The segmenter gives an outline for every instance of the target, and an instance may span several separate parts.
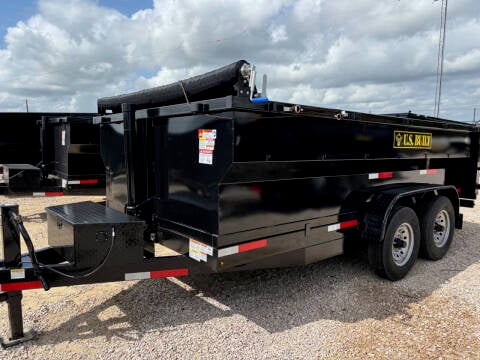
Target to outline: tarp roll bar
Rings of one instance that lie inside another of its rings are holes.
[[[237,95],[235,86],[241,78],[243,79],[240,71],[243,65],[248,64],[244,59],[231,64],[198,76],[193,77],[174,83],[126,94],[101,98],[97,100],[98,112],[104,115],[108,109],[115,113],[121,112],[121,104],[126,103],[134,105],[136,109],[141,109],[160,106],[176,104],[185,102],[187,96],[189,102],[231,95]]]

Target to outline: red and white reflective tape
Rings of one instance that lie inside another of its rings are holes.
[[[383,179],[392,178],[393,176],[393,172],[383,172],[379,173],[370,173],[368,174],[368,178],[369,180],[378,179]]]
[[[353,220],[346,221],[335,224],[329,225],[327,229],[328,232],[330,232],[348,228],[357,226],[359,223],[357,219],[353,219]]]
[[[0,291],[5,292],[14,291],[18,291],[34,289],[39,289],[43,288],[43,287],[40,281],[28,281],[26,282],[22,282],[8,283],[0,284]]]
[[[425,170],[420,170],[420,175],[429,175],[436,174],[438,173],[438,169],[423,169]]]
[[[239,253],[253,250],[266,247],[267,245],[267,240],[265,239],[261,239],[263,240],[259,240],[242,244],[224,248],[218,250],[218,258],[223,257]]]
[[[157,271],[143,272],[129,273],[125,273],[125,280],[129,281],[130,280],[138,280],[149,279],[160,278],[171,277],[188,276],[189,273],[188,268],[180,268],[182,269],[161,270]]]
[[[33,196],[36,197],[47,197],[60,196],[64,196],[64,193],[62,192],[33,192]]]
[[[67,181],[67,184],[70,185],[89,185],[98,184],[98,179],[87,179],[83,180],[71,180]]]

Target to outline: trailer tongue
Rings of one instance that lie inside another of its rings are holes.
[[[12,342],[17,343],[24,338],[20,300],[22,290],[104,282],[132,280],[307,264],[341,254],[348,241],[363,242],[368,246],[371,265],[378,274],[391,280],[403,278],[413,266],[418,254],[433,260],[443,258],[449,247],[456,229],[462,226],[461,205],[472,206],[476,195],[476,175],[479,147],[479,129],[465,123],[404,115],[375,115],[272,101],[266,98],[265,81],[260,95],[255,85],[255,68],[243,60],[218,70],[173,84],[136,93],[100,99],[98,103],[99,116],[94,119],[100,130],[100,148],[106,171],[106,206],[87,202],[47,208],[49,247],[34,251],[15,205],[2,205],[4,259],[0,264],[0,290],[9,307]],[[25,238],[30,254],[20,255],[20,237]]]

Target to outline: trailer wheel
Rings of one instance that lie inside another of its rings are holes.
[[[408,273],[415,263],[419,251],[421,232],[418,218],[413,210],[407,207],[396,207],[392,212],[385,233],[383,241],[369,241],[369,260],[378,275],[393,281],[401,279]]]
[[[452,203],[446,196],[440,196],[426,204],[421,214],[421,223],[422,239],[420,247],[420,254],[421,256],[431,260],[440,260],[447,252],[453,239],[454,231],[455,214]]]

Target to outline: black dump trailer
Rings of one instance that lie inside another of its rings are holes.
[[[57,185],[64,190],[97,189],[103,193],[105,188],[105,168],[100,153],[100,135],[98,127],[93,121],[93,116],[80,114],[60,117],[41,117],[41,139],[43,146],[42,159],[45,175],[55,180]]]
[[[404,115],[376,115],[267,100],[264,81],[261,95],[255,85],[255,67],[243,60],[200,76],[145,91],[98,100],[101,155],[106,168],[107,206],[86,202],[47,208],[49,248],[35,250],[15,205],[2,205],[4,261],[0,264],[0,289],[9,305],[12,344],[24,340],[20,300],[22,290],[80,284],[143,279],[307,264],[341,254],[347,242],[363,243],[368,247],[370,264],[379,275],[392,280],[403,278],[413,266],[418,254],[434,261],[442,258],[448,250],[456,229],[462,228],[461,206],[474,206],[479,139],[478,129],[465,123],[432,118],[414,118]],[[20,255],[20,236],[26,241],[30,254]]]
[[[67,115],[62,113],[15,112],[0,112],[0,188],[16,191],[22,191],[30,189],[38,189],[40,186],[41,178],[42,146],[40,141],[38,120],[43,116],[62,116]]]
[[[100,153],[98,126],[93,123],[94,114],[78,113],[0,113],[0,187],[11,193],[31,193],[35,196],[50,196],[63,195],[65,191],[82,194],[100,194],[104,192],[105,176],[104,168]]]

